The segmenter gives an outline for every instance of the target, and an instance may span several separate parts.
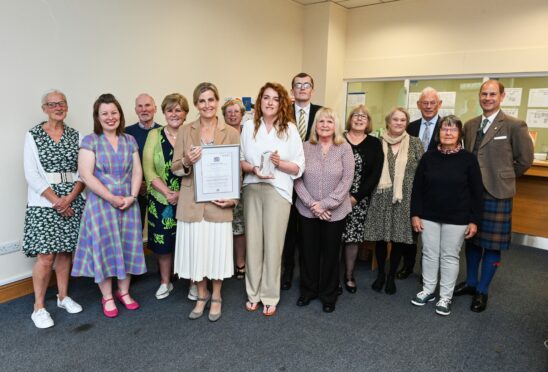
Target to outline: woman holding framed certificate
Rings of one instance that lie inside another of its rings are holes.
[[[202,146],[239,144],[239,132],[225,124],[223,120],[216,116],[219,103],[218,89],[211,83],[203,82],[196,87],[193,94],[193,102],[199,113],[199,118],[193,122],[185,125],[178,131],[171,170],[175,175],[182,176],[176,215],[177,221],[177,231],[174,264],[174,270],[179,276],[197,282],[198,298],[189,318],[193,320],[201,317],[207,304],[211,299],[211,306],[208,318],[213,322],[221,318],[221,294],[222,280],[233,275],[232,209],[238,201],[232,199],[214,200],[210,202],[196,202],[194,166],[202,158]],[[207,290],[207,279],[212,280],[212,295]]]
[[[241,166],[244,173],[244,214],[246,237],[246,288],[248,299],[245,306],[248,311],[258,310],[259,302],[263,303],[263,314],[267,316],[274,315],[280,296],[281,261],[285,235],[292,199],[293,181],[302,175],[304,168],[304,156],[302,142],[296,126],[291,122],[292,118],[291,105],[287,91],[281,84],[268,82],[260,90],[257,98],[254,119],[244,123],[241,138]]]

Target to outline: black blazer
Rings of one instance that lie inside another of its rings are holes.
[[[435,150],[439,143],[439,139],[438,132],[441,119],[441,116],[438,115],[438,119],[434,128],[428,148],[424,151]],[[422,117],[419,119],[414,121],[409,124],[406,130],[408,134],[415,137],[419,137],[421,123],[422,121]]]
[[[310,111],[307,126],[307,132],[305,137],[305,141],[309,140],[311,128],[314,122],[314,119],[317,112],[323,106],[316,105],[311,103],[310,107]],[[295,109],[295,105],[293,103],[293,116],[295,120],[295,124],[297,124],[297,115],[294,109]]]

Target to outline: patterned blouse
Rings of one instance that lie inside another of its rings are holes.
[[[355,162],[351,146],[345,142],[340,145],[332,145],[326,155],[322,154],[322,144],[311,144],[307,141],[304,145],[305,163],[305,171],[302,177],[295,181],[295,190],[298,196],[296,207],[301,215],[308,218],[316,218],[310,210],[311,205],[319,200],[321,208],[331,211],[331,221],[340,221],[352,210],[349,192],[354,178]]]

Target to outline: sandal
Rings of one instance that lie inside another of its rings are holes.
[[[272,316],[276,314],[276,306],[272,305],[264,305],[263,311],[263,315],[268,316]]]
[[[241,266],[236,266],[236,270],[235,275],[234,275],[236,279],[241,280],[245,278],[245,263],[244,265],[240,267]]]
[[[259,306],[259,303],[255,303],[250,301],[247,301],[245,305],[245,307],[247,311],[252,312],[257,310]]]

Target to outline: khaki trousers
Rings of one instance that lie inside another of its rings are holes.
[[[291,204],[281,196],[271,184],[260,183],[244,186],[244,214],[246,237],[246,273],[245,277],[248,300],[255,303],[261,302],[265,305],[276,306],[279,301],[280,293],[281,259]]]

